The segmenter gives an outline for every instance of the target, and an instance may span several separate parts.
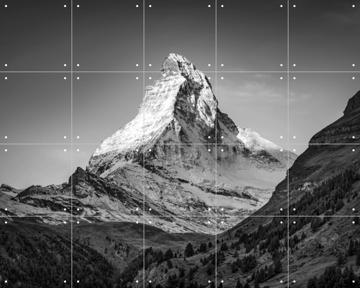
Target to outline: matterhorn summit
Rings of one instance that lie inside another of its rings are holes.
[[[87,169],[77,168],[66,184],[45,186],[32,186],[21,191],[6,185],[0,187],[3,203],[17,215],[35,216],[44,222],[53,224],[62,223],[71,211],[80,219],[90,222],[95,221],[114,222],[141,222],[145,217],[150,225],[172,232],[190,232],[214,233],[230,228],[268,202],[277,183],[285,177],[288,166],[292,164],[296,156],[264,138],[251,129],[238,127],[229,116],[221,111],[208,78],[188,60],[182,56],[172,53],[165,59],[161,69],[162,75],[152,86],[147,87],[143,101],[136,117],[129,123],[102,142],[91,157]]]
[[[275,186],[285,176],[287,167],[295,159],[294,155],[262,137],[252,130],[239,128],[225,113],[221,112],[210,82],[206,75],[200,71],[187,59],[180,55],[172,53],[164,60],[161,71],[163,76],[152,85],[146,88],[145,96],[136,117],[124,127],[102,142],[90,159],[87,171],[120,185],[126,184],[143,193],[150,211],[160,216],[169,216],[179,218],[188,217],[189,230],[195,227],[202,226],[200,230],[209,232],[211,225],[207,228],[205,223],[191,223],[198,221],[200,217],[211,216],[214,211],[221,211],[226,222],[224,229],[239,221],[239,216],[246,215],[258,209],[268,201]]]

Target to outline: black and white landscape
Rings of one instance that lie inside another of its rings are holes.
[[[167,288],[271,288],[279,287],[312,288],[347,288],[360,286],[360,107],[359,4],[350,0],[282,1],[273,0],[209,1],[202,0],[104,1],[91,0],[75,2],[32,0],[18,0],[5,3],[0,10],[0,42],[1,76],[0,137],[0,287]]]

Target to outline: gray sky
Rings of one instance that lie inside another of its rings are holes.
[[[290,149],[296,148],[298,153],[303,151],[312,135],[341,116],[348,99],[360,89],[360,74],[352,81],[353,73],[303,73],[291,74],[297,78],[290,81],[290,103],[288,107],[286,80],[280,80],[285,74],[268,71],[285,71],[287,51],[286,7],[280,7],[284,0],[249,0],[243,1],[219,0],[217,33],[218,84],[215,88],[221,111],[229,114],[238,126],[251,128],[270,140],[281,145],[285,144],[279,136],[287,137],[287,126],[290,125],[290,137],[295,136]],[[358,36],[360,29],[360,7],[352,8],[353,0],[303,0],[296,2],[296,8],[290,7],[290,64],[296,63],[296,67],[290,67],[295,71],[317,71],[321,70],[352,71],[360,66],[360,41]],[[2,71],[40,70],[65,71],[70,65],[70,8],[64,8],[64,1],[29,0],[16,0],[8,3],[8,8],[0,10],[0,59]],[[69,75],[62,73],[41,74],[9,73],[6,80],[0,80],[0,93],[2,101],[0,108],[0,141],[5,142],[4,135],[8,136],[7,142],[68,143],[70,132],[71,99]],[[74,70],[97,71],[142,71],[142,8],[135,5],[143,1],[125,0],[119,1],[111,0],[97,1],[79,1],[80,8],[74,8],[74,64],[81,64]],[[121,73],[79,73],[80,80],[74,80],[73,109],[73,132],[81,152],[75,152],[73,166],[84,166],[98,143],[131,120],[136,114],[143,97],[141,74],[125,72]],[[145,50],[146,71],[158,71],[164,58],[172,51],[191,59],[200,70],[213,70],[215,61],[215,32],[214,1],[204,0],[147,0],[146,17]],[[44,184],[59,183],[67,179],[70,173],[69,152],[64,152],[66,145],[9,146],[7,152],[0,151],[0,182],[22,187],[32,184]],[[160,73],[151,73],[146,76],[158,79]],[[290,114],[290,123],[286,122],[288,110]],[[214,73],[208,72],[212,79],[214,84]],[[237,70],[245,73],[228,73]]]

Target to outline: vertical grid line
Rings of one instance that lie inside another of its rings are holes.
[[[70,6],[70,64],[70,119],[70,162],[71,172],[72,174],[73,168],[73,4],[73,0],[71,0]],[[73,176],[71,175],[70,178],[70,209],[71,213],[70,220],[70,232],[71,242],[70,240],[71,248],[71,275],[70,280],[71,284],[69,285],[73,288]]]
[[[287,0],[287,57],[287,201],[288,199],[287,208],[287,286],[290,287],[290,249],[289,245],[290,229],[290,178],[289,180],[290,175],[289,171],[290,165],[290,112],[290,0]]]
[[[217,156],[218,150],[217,143],[218,139],[217,138],[218,135],[217,130],[218,120],[216,117],[215,122],[215,176],[215,193],[216,199],[215,203],[216,207],[215,214],[215,248],[215,287],[218,287],[217,283],[218,271],[218,254],[217,249],[218,249],[217,245],[218,235],[217,237],[218,229],[218,219],[217,215],[218,211],[217,202],[217,198],[218,176],[217,178],[218,172],[217,174],[218,167]],[[215,70],[215,83],[214,81],[215,87],[215,97],[217,94],[218,75],[217,71],[218,69],[217,48],[217,40],[218,42],[217,35],[218,31],[217,28],[218,22],[217,24],[218,10],[218,0],[215,0],[215,4],[214,2],[215,7],[214,18],[215,16],[214,22],[215,36],[214,34],[215,46],[215,52],[214,50],[215,56],[214,62]]]
[[[146,286],[145,279],[146,281],[146,269],[145,265],[146,261],[145,249],[146,245],[145,222],[145,212],[146,202],[145,204],[146,199],[145,195],[146,191],[145,182],[144,157],[143,150],[141,153],[142,176],[143,200],[142,219],[143,225],[142,223],[143,232],[142,230],[143,236],[143,252],[142,250],[143,256],[143,275],[142,279],[143,285],[142,283],[143,288],[147,287]],[[146,0],[142,0],[143,9],[142,10],[142,22],[143,20],[142,27],[142,92],[145,96],[145,84],[146,86],[145,79],[145,67],[146,63],[145,58],[145,53],[146,45],[145,41],[146,37],[145,33],[146,25],[146,10],[145,12],[146,6]],[[143,123],[144,121],[144,115],[143,117]]]

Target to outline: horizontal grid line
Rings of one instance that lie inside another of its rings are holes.
[[[110,73],[118,74],[122,74],[130,73],[128,74],[145,73],[156,73],[161,74],[162,72],[158,70],[108,70],[73,70],[75,71],[67,70],[53,70],[47,71],[39,70],[11,70],[7,71],[2,69],[0,72],[2,74],[55,74],[74,74],[81,73],[90,74],[94,73],[103,74],[112,74]],[[215,73],[219,74],[224,73],[228,74],[235,73],[233,74],[241,73],[239,74],[254,73],[287,74],[286,70],[233,70],[199,70],[205,73]],[[360,73],[360,70],[298,70],[291,70],[289,72],[290,74],[295,73],[313,73],[317,74],[321,73],[330,74],[342,73],[346,74],[355,73]]]
[[[257,218],[299,218],[349,218],[360,217],[360,213],[351,215],[347,214],[341,215],[300,215],[302,214],[296,215],[290,214],[289,216],[285,214],[283,215],[256,215],[250,214],[247,216],[238,216],[242,221],[238,222],[239,224],[246,219]],[[51,215],[58,212],[54,212],[51,214],[44,214],[36,216],[32,215],[26,216],[22,216],[0,215],[0,218],[4,218],[8,219],[15,218],[23,219],[32,218],[39,218],[43,217],[54,218],[56,217]],[[60,221],[69,218],[73,218],[77,220],[82,219],[90,220],[93,219],[102,219],[99,217],[93,216],[83,217],[71,214],[67,214],[62,216],[65,217],[56,219]],[[213,215],[212,217],[198,216],[200,217],[177,218],[181,220],[198,219],[218,219],[219,215],[217,216]],[[155,217],[137,215],[137,217],[144,219],[168,219],[172,217],[160,216],[153,216]],[[111,221],[105,221],[93,222],[96,223],[126,223],[128,222],[133,223],[137,223],[134,221],[118,220],[118,221],[115,220]],[[86,219],[90,217],[92,219]],[[233,225],[236,226],[237,224]]]
[[[0,146],[69,146],[72,144],[69,142],[0,142]],[[186,144],[182,143],[176,144],[165,144],[154,146],[155,147],[164,147],[168,146],[170,147],[174,146],[177,147],[181,146],[185,147],[194,146],[215,146],[215,145],[220,147],[225,146],[223,147],[237,145],[241,142],[220,143],[212,142],[207,143],[192,143]],[[310,146],[356,146],[360,145],[360,139],[359,142],[334,143],[317,143],[297,142],[291,143],[288,145],[293,146],[307,145]],[[100,145],[102,142],[81,142],[77,143],[72,141],[73,146],[89,146]],[[276,144],[281,148],[287,147],[285,146],[287,145],[281,146],[281,144]]]

